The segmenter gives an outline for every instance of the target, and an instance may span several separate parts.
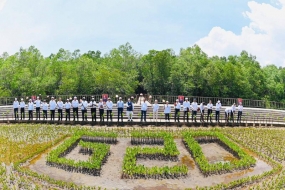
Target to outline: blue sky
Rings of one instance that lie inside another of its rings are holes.
[[[279,41],[284,39],[285,30],[281,23],[285,23],[285,0],[248,1],[244,0],[221,0],[217,1],[209,0],[136,0],[71,0],[67,1],[59,0],[0,0],[0,53],[5,52],[12,54],[18,51],[20,47],[26,48],[33,44],[46,56],[55,53],[61,48],[73,51],[80,48],[81,53],[91,50],[100,50],[103,54],[129,41],[135,50],[141,53],[147,53],[150,49],[162,50],[170,47],[178,54],[180,49],[198,44],[210,56],[216,55],[227,56],[231,54],[239,54],[243,49],[254,55],[262,65],[273,63],[277,65],[285,66],[285,46]]]

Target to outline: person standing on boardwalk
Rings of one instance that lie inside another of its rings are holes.
[[[142,121],[146,122],[146,118],[147,108],[148,107],[146,101],[144,97],[142,104],[141,102],[141,123]]]
[[[33,120],[33,116],[34,104],[32,101],[32,99],[29,99],[28,108],[29,116],[29,120]]]
[[[54,120],[55,118],[55,110],[57,105],[55,99],[54,101],[54,97],[51,97],[51,99],[49,103],[50,108],[51,120]]]
[[[100,122],[104,122],[104,103],[102,99],[101,98],[98,104],[98,106],[100,117]]]
[[[232,106],[231,109],[232,107],[231,118],[234,123],[234,116],[236,108],[236,104],[234,102]]]
[[[14,115],[15,120],[18,119],[19,120],[18,112],[19,106],[20,106],[18,101],[16,97],[13,103]]]
[[[108,98],[108,101],[106,102],[107,112],[107,123],[109,120],[109,116],[112,123],[113,119],[112,121],[112,116],[113,112],[112,114],[113,102],[112,103],[111,98]]]
[[[43,115],[44,121],[46,119],[47,121],[47,116],[48,106],[49,106],[47,102],[45,101],[47,100],[44,100],[42,105]]]
[[[174,105],[175,109],[175,114],[174,119],[176,123],[176,119],[179,123],[180,121],[179,122],[180,114],[181,104],[180,104],[178,99],[176,99],[176,101]]]
[[[197,115],[198,105],[196,101],[196,100],[195,98],[191,105],[192,111],[192,123],[193,121],[193,116],[195,120],[195,122],[197,122],[196,119]]]
[[[128,98],[128,102],[126,103],[127,109],[127,113],[128,121],[134,121],[132,119],[134,106],[133,105],[133,104],[130,99],[131,98]]]
[[[88,104],[84,96],[81,101],[81,107],[82,117],[82,121],[88,121],[87,118],[87,110]]]
[[[199,107],[200,109],[201,116],[200,117],[200,122],[204,122],[204,102],[202,102]]]
[[[124,102],[123,102],[121,97],[119,97],[119,101],[117,102],[118,114],[118,123],[121,116],[121,122],[123,122],[123,114]]]
[[[77,122],[79,118],[78,111],[79,103],[76,96],[75,96],[73,101],[72,101],[71,105],[73,109],[73,121],[75,121],[75,116],[77,118]]]
[[[164,107],[165,121],[171,122],[170,121],[170,120],[169,116],[171,112],[171,106],[170,106],[168,101],[166,101],[166,105],[165,103]]]
[[[42,103],[39,97],[38,96],[36,102],[35,100],[36,108],[36,120],[38,120],[39,119],[40,121],[40,108]]]
[[[65,110],[65,116],[66,120],[64,121],[67,121],[67,117],[68,118],[70,122],[70,112],[71,104],[69,100],[70,99],[67,99],[65,105],[64,104]]]
[[[89,104],[89,105],[91,108],[91,114],[92,122],[95,120],[96,123],[96,105],[97,105],[95,100],[93,96]]]
[[[210,116],[210,122],[212,122],[211,118],[212,120],[212,113],[213,105],[211,100],[209,100],[209,103],[207,105],[207,123]]]
[[[63,103],[60,97],[58,101],[57,101],[58,115],[58,121],[62,121],[63,116],[63,112],[62,112],[64,104]]]
[[[188,100],[188,98],[185,98],[185,101],[183,103],[183,108],[184,114],[183,119],[185,123],[185,115],[188,123],[189,121],[189,117],[190,103]]]
[[[241,124],[241,120],[243,109],[243,107],[242,102],[240,102],[238,107],[237,110],[238,108],[238,113],[237,122],[240,122]]]
[[[158,119],[158,115],[159,107],[158,100],[155,100],[155,103],[152,105],[153,109],[153,121],[157,121]]]
[[[21,121],[23,118],[25,121],[25,107],[26,105],[23,99],[24,98],[21,98],[20,105]]]
[[[232,113],[232,109],[233,108],[229,107],[225,109],[225,122],[229,122],[229,118]]]
[[[215,116],[216,122],[218,122],[219,124],[220,111],[222,107],[220,100],[218,100],[216,104],[215,111],[216,109],[216,118]]]

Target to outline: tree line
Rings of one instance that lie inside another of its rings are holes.
[[[86,53],[81,53],[79,49],[72,52],[62,49],[45,58],[38,49],[33,46],[26,49],[22,48],[17,53],[10,55],[3,53],[0,57],[0,97],[19,96],[27,96],[40,94],[45,95],[55,95],[59,94],[63,95],[78,94],[99,94],[106,93],[111,95],[118,94],[131,94],[146,93],[156,95],[184,95],[214,97],[239,97],[249,99],[263,99],[275,101],[285,101],[285,97],[284,93],[285,87],[285,68],[275,66],[274,64],[261,67],[255,56],[251,55],[247,52],[243,51],[238,55],[231,55],[227,57],[220,57],[216,56],[210,57],[197,45],[181,49],[178,55],[171,49],[159,50],[151,50],[146,54],[142,54],[135,51],[129,43],[127,43],[118,47],[103,55],[100,51],[89,51]]]

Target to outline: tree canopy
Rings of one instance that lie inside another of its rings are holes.
[[[135,51],[129,43],[127,43],[116,48],[112,49],[109,53],[102,55],[100,51],[90,51],[81,54],[80,49],[73,52],[63,49],[59,49],[57,53],[52,54],[45,58],[36,47],[32,46],[26,49],[20,48],[19,52],[12,55],[4,53],[0,56],[0,96],[20,96],[56,94],[68,95],[71,94],[98,94],[107,93],[111,95],[118,94],[123,94],[146,93],[156,95],[184,95],[214,97],[238,97],[250,99],[266,99],[276,101],[285,102],[285,68],[275,66],[274,64],[263,67],[256,61],[256,57],[243,50],[239,55],[231,55],[227,57],[220,57],[216,56],[210,57],[197,45],[181,49],[177,56],[174,51],[170,49],[160,50],[151,50],[146,54],[141,54]]]

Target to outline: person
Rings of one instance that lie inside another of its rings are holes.
[[[87,118],[87,110],[88,104],[84,96],[81,101],[81,107],[82,117],[82,121],[88,121]]]
[[[48,106],[49,106],[47,102],[45,101],[47,100],[44,100],[42,105],[43,115],[44,121],[46,119],[47,121],[47,116]]]
[[[236,104],[234,102],[232,106],[231,109],[232,107],[231,118],[234,123],[234,116],[236,108]]]
[[[102,122],[103,121],[104,123],[104,103],[102,99],[101,98],[98,104],[98,106],[100,117],[100,122]]]
[[[170,121],[169,116],[171,112],[171,106],[170,106],[168,101],[166,101],[166,105],[165,103],[164,107],[165,121],[169,121],[168,122]]]
[[[25,106],[26,106],[24,101],[22,97],[21,99],[20,106],[21,117],[21,121],[23,118],[25,121]]]
[[[237,107],[238,111],[237,123],[239,121],[241,124],[241,118],[243,110],[243,107],[242,102],[240,102],[238,108]]]
[[[123,114],[124,102],[123,102],[121,97],[119,97],[119,101],[117,102],[118,114],[118,123],[119,121],[120,116],[121,118],[121,122],[123,122]]]
[[[184,114],[183,119],[185,123],[185,114],[186,116],[187,122],[189,122],[189,117],[190,103],[188,100],[188,98],[185,98],[185,101],[183,103],[183,108]]]
[[[107,112],[107,123],[109,120],[109,116],[112,123],[113,119],[112,121],[112,115],[113,101],[112,103],[111,98],[108,98],[108,101],[106,102]]]
[[[195,120],[195,122],[197,122],[196,119],[197,115],[198,105],[196,101],[196,100],[195,98],[191,105],[192,111],[192,123],[193,121],[193,116]]]
[[[39,119],[40,121],[40,111],[41,103],[42,103],[39,97],[40,96],[38,96],[35,102],[36,106],[36,120],[38,120]]]
[[[130,99],[131,98],[128,98],[128,102],[126,104],[127,108],[127,112],[126,112],[128,117],[128,121],[134,121],[132,119],[134,106],[133,105],[133,104]]]
[[[51,96],[51,99],[49,103],[50,108],[51,120],[54,120],[55,116],[56,103],[53,96],[52,98]]]
[[[225,122],[229,122],[229,118],[231,113],[232,113],[232,109],[233,108],[229,107],[225,109]]]
[[[33,104],[32,99],[29,99],[28,108],[29,116],[29,120],[33,120],[33,116],[34,102]]]
[[[19,120],[18,112],[19,106],[20,106],[18,101],[16,97],[13,103],[14,112],[14,116],[15,120],[18,119]]]
[[[199,107],[200,109],[201,117],[200,118],[200,122],[204,122],[204,102],[201,102]]]
[[[65,105],[64,104],[65,110],[66,120],[64,121],[67,121],[67,117],[68,118],[70,122],[70,112],[71,104],[69,100],[70,99],[67,99]]]
[[[153,120],[156,121],[157,121],[158,117],[159,106],[158,101],[159,100],[155,100],[154,104],[152,105],[153,109]]]
[[[216,104],[215,111],[216,109],[216,119],[215,117],[217,123],[218,122],[219,122],[220,111],[222,106],[220,100],[218,100]]]
[[[180,104],[178,99],[176,99],[176,103],[174,104],[175,110],[175,114],[174,119],[176,123],[176,119],[179,123],[180,121],[179,120],[180,114],[181,104]]]
[[[209,103],[207,105],[207,123],[210,116],[210,122],[212,122],[211,118],[212,120],[212,113],[213,105],[211,100],[209,100]]]
[[[75,115],[76,117],[78,122],[79,117],[78,114],[78,109],[79,103],[76,96],[75,96],[73,101],[72,101],[71,105],[73,109],[73,121],[75,121]]]
[[[89,104],[89,105],[91,108],[91,112],[92,122],[95,120],[96,123],[96,102],[93,96]]]
[[[144,98],[142,103],[141,104],[141,123],[144,119],[144,122],[146,122],[146,116],[147,108],[147,104],[145,98]]]
[[[58,101],[57,101],[58,115],[58,121],[62,121],[63,114],[62,111],[64,105],[61,98],[60,97]]]

